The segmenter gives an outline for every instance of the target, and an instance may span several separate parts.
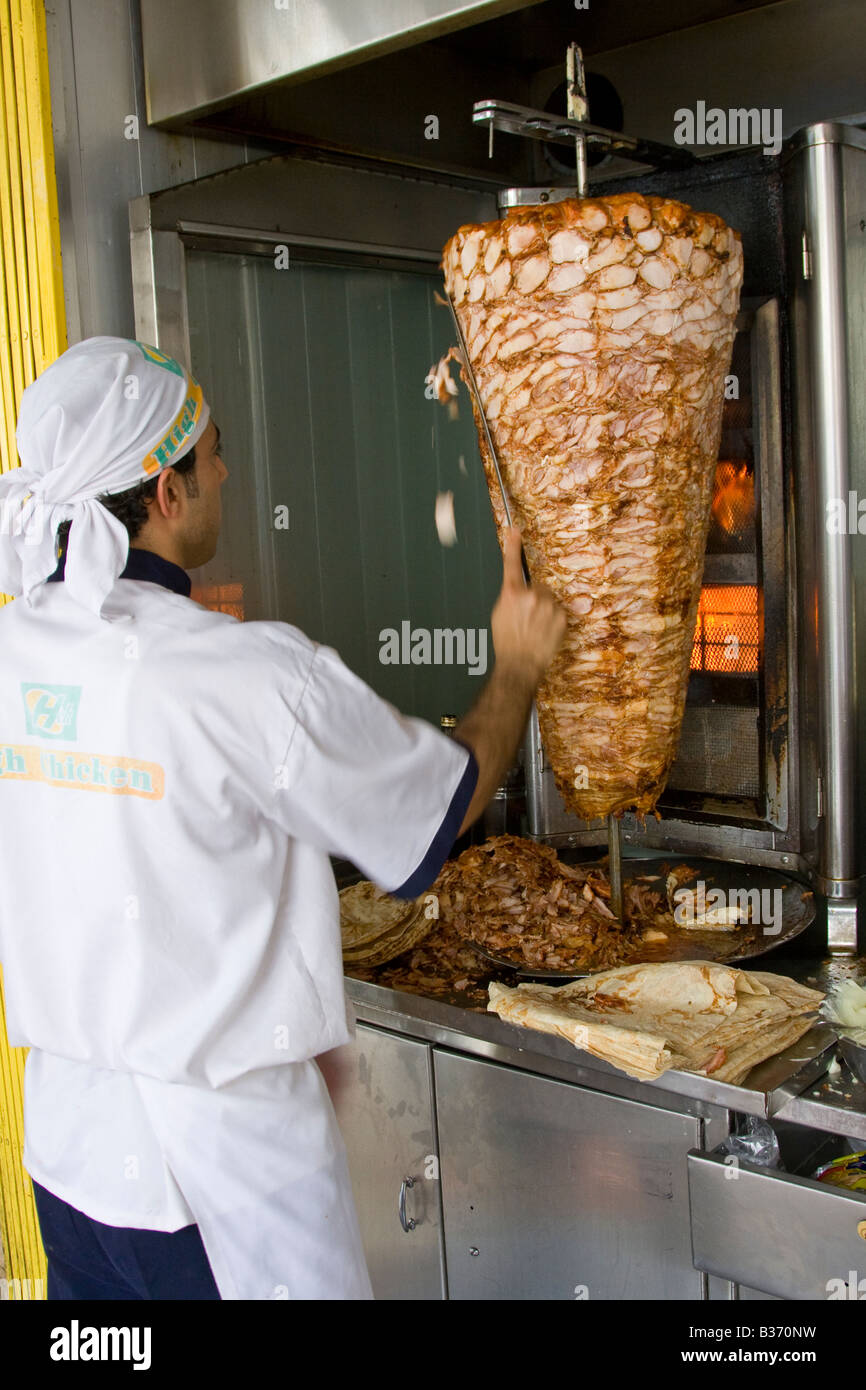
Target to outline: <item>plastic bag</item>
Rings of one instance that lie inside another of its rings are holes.
[[[741,1118],[737,1131],[729,1136],[720,1147],[720,1152],[733,1155],[752,1164],[769,1168],[782,1169],[778,1139],[772,1127],[767,1121],[755,1116],[746,1116]]]

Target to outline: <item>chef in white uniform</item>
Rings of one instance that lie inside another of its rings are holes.
[[[341,1137],[316,1057],[352,1039],[353,1023],[344,994],[337,891],[328,855],[346,858],[384,889],[412,898],[432,884],[456,837],[480,814],[514,755],[537,683],[563,636],[564,617],[544,590],[523,588],[517,535],[508,538],[503,589],[492,619],[497,665],[454,741],[421,720],[403,717],[350,672],[335,653],[281,622],[241,622],[192,602],[187,570],[208,562],[216,551],[225,466],[202,389],[182,366],[145,343],[99,336],[69,349],[24,392],[16,434],[22,467],[0,477],[0,591],[19,597],[0,611],[0,940],[10,1044],[30,1048],[25,1074],[25,1166],[37,1186],[43,1230],[59,1211],[69,1223],[62,1252],[48,1239],[50,1297],[275,1299],[350,1299],[371,1297]],[[188,1233],[202,1245],[214,1293],[184,1293],[165,1272]],[[124,1239],[127,1264],[113,1255],[109,1235]],[[72,522],[62,557],[55,540],[62,522]]]

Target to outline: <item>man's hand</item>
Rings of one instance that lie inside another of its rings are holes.
[[[471,747],[479,767],[478,782],[459,833],[463,833],[484,810],[511,763],[524,730],[536,688],[562,640],[567,626],[565,615],[546,588],[525,585],[521,564],[521,542],[519,529],[512,527],[504,535],[503,585],[491,619],[496,660],[493,671],[475,705],[455,729],[455,738]]]
[[[504,533],[503,584],[491,618],[492,635],[497,663],[522,667],[537,685],[561,643],[566,629],[566,617],[551,593],[542,586],[526,584],[521,567],[521,533],[517,527],[512,527]]]

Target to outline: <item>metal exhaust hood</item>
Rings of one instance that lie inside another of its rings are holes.
[[[536,4],[540,0],[362,0],[260,0],[252,5],[246,0],[141,0],[141,11],[148,122],[155,124],[207,114],[273,83],[301,82]]]

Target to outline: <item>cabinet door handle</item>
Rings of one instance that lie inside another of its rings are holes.
[[[416,1228],[416,1222],[414,1218],[407,1218],[406,1211],[406,1197],[407,1189],[413,1188],[415,1184],[415,1179],[411,1177],[403,1179],[400,1190],[398,1206],[398,1213],[401,1226],[404,1232],[408,1233],[412,1231]]]

